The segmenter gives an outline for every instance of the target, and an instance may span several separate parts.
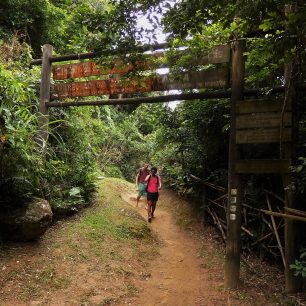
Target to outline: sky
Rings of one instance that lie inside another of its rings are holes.
[[[166,42],[166,39],[167,35],[163,30],[162,26],[159,27],[154,29],[154,28],[146,16],[139,16],[137,23],[139,28],[143,27],[142,28],[150,30],[155,29],[154,33],[156,36],[156,42],[157,44]],[[167,104],[171,109],[175,109],[175,107],[181,102],[179,101],[171,101],[173,102],[168,102]],[[161,69],[157,69],[157,73],[160,74],[166,74],[169,72],[169,68],[159,68]],[[169,94],[178,94],[182,92],[178,90],[177,90],[173,90],[166,92]],[[143,43],[146,44],[151,43],[147,40],[143,40]],[[156,15],[159,19],[160,20],[162,16],[160,15]]]

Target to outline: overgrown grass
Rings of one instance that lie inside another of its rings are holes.
[[[131,192],[131,184],[119,179],[106,179],[98,183],[98,192],[92,206],[78,215],[74,216],[67,220],[59,222],[35,247],[33,260],[29,261],[24,259],[16,266],[16,259],[0,258],[0,266],[5,263],[8,268],[11,262],[12,266],[3,272],[2,281],[7,298],[11,295],[12,290],[10,286],[14,286],[16,296],[23,301],[45,297],[47,300],[59,290],[67,290],[67,294],[77,286],[82,286],[82,279],[90,277],[96,280],[95,287],[86,288],[79,299],[92,304],[91,300],[100,286],[105,293],[105,287],[110,296],[106,296],[100,305],[109,305],[114,303],[122,297],[134,295],[138,290],[132,282],[132,278],[141,274],[145,269],[149,260],[158,254],[158,241],[151,231],[146,221],[132,206],[121,199],[120,192]],[[20,248],[20,252],[25,256],[25,251]],[[15,254],[18,258],[22,255]],[[87,294],[91,290],[93,294]]]
[[[90,243],[99,244],[110,239],[113,239],[120,243],[124,242],[133,245],[133,241],[142,240],[150,240],[154,239],[145,219],[141,216],[127,203],[121,199],[119,192],[121,191],[128,190],[129,184],[123,180],[117,179],[107,179],[104,181],[99,183],[99,192],[96,198],[94,211],[85,215],[75,227],[72,229],[87,239]]]

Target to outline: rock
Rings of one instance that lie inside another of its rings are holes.
[[[20,208],[8,208],[4,211],[0,211],[0,232],[3,238],[10,240],[17,241],[28,241],[35,240],[42,236],[51,224],[53,215],[49,202],[47,200],[38,198],[33,198],[31,201],[25,204]]]

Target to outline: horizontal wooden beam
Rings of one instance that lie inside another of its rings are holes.
[[[275,143],[280,142],[280,128],[263,128],[261,129],[236,130],[236,142],[237,144],[260,143]],[[290,142],[291,140],[291,128],[283,128],[282,142]]]
[[[236,120],[236,128],[239,129],[257,128],[270,127],[280,127],[281,125],[281,120],[282,116],[280,112],[276,113],[272,112],[273,113],[257,113],[249,114],[237,115]],[[292,125],[292,113],[287,111],[284,115],[283,119],[282,126],[287,126],[287,127]]]
[[[108,74],[118,74],[122,75],[135,70],[141,71],[148,70],[154,70],[158,68],[169,67],[172,65],[161,64],[153,60],[166,55],[164,51],[162,52],[157,52],[150,54],[143,54],[141,59],[132,63],[125,62],[119,58],[113,58],[111,63],[107,66],[100,65],[92,61],[91,62],[69,63],[71,64],[58,65],[53,67],[53,80],[62,80],[74,78],[80,78]],[[229,62],[230,58],[230,45],[220,45],[209,51],[208,54],[195,56],[191,58],[189,64],[192,65],[203,65]],[[184,50],[178,50],[176,54],[178,58],[189,51]]]
[[[140,93],[156,91],[164,91],[182,89],[214,88],[228,87],[229,83],[229,71],[226,67],[213,70],[197,71],[185,73],[182,73],[178,79],[168,75],[162,75],[154,77],[143,78],[139,79],[135,78],[125,79],[116,78],[103,80],[95,80],[84,82],[62,83],[54,85],[52,93],[52,99],[58,99],[80,97],[105,95],[125,93]]]
[[[152,103],[161,103],[175,101],[192,100],[205,99],[209,99],[230,98],[230,91],[216,91],[214,92],[205,92],[195,93],[177,94],[160,96],[148,97],[127,98],[119,99],[109,99],[94,101],[79,101],[61,102],[55,101],[46,103],[46,107],[58,107],[79,106],[87,106],[110,105],[127,105],[131,104]]]
[[[106,56],[115,55],[119,53],[119,51],[115,49],[113,50],[104,50],[97,52],[82,53],[78,54],[73,54],[61,56],[55,56],[50,58],[50,62],[54,63],[55,62],[59,62],[75,60],[90,59],[96,58],[102,56]],[[138,52],[155,51],[153,50],[163,49],[168,47],[168,43],[160,43],[162,44],[138,46],[136,49]],[[41,65],[42,61],[42,59],[35,59],[30,62],[30,65]]]
[[[236,107],[236,113],[239,114],[259,113],[270,112],[281,112],[283,107],[283,100],[279,99],[275,100],[276,99],[258,99],[254,100],[245,100],[237,102]],[[287,105],[285,110],[290,112],[291,108],[291,105]]]
[[[235,164],[235,172],[239,174],[250,174],[254,173],[254,174],[277,173],[290,173],[291,171],[290,172],[291,161],[288,159],[276,160],[278,159],[255,159],[251,160],[237,160]]]
[[[226,99],[231,97],[231,90],[229,89],[227,90],[222,90],[205,92],[193,93],[180,94],[166,95],[151,97],[124,98],[122,99],[104,99],[100,100],[64,102],[55,101],[46,103],[46,107],[58,107],[81,106],[87,106],[110,105],[127,105],[131,104],[152,103],[161,103],[174,101],[178,101],[203,99]],[[253,96],[262,94],[262,89],[244,89],[244,96]],[[280,90],[284,90],[283,86],[282,88],[278,88],[278,93]]]

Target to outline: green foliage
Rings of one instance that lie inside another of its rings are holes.
[[[196,101],[192,102],[186,102],[179,104],[173,112],[166,113],[158,126],[156,133],[154,134],[155,144],[153,148],[152,161],[159,165],[169,185],[183,193],[191,194],[194,190],[194,184],[190,181],[189,174],[205,178],[218,169],[226,169],[227,167],[228,133],[227,129],[228,121],[228,106],[227,101]],[[219,170],[220,174],[226,172]]]
[[[306,189],[306,158],[304,157],[299,157],[298,161],[300,162],[292,168],[292,172],[294,173],[294,179],[293,183],[291,187],[295,190],[296,193],[304,195],[303,194],[305,193]]]
[[[35,105],[37,102],[35,87],[32,83],[32,79],[27,75],[27,71],[22,71],[13,67],[8,67],[0,63],[0,141],[0,151],[1,155],[0,164],[0,187],[2,195],[15,194],[15,198],[22,197],[27,197],[32,189],[38,191],[37,180],[39,180],[42,161],[41,156],[35,141],[37,130],[37,117],[32,113],[37,110]]]
[[[39,70],[25,68],[21,61],[15,61],[5,64],[0,63],[0,157],[0,189],[1,199],[11,205],[16,203],[20,205],[28,198],[34,196],[47,198],[55,209],[66,207],[77,207],[87,202],[94,188],[96,166],[95,161],[95,156],[88,151],[89,141],[85,142],[81,130],[79,142],[71,139],[65,143],[57,131],[59,126],[69,125],[69,123],[58,118],[50,118],[49,129],[51,135],[45,158],[37,142],[38,136],[38,119],[38,98],[36,81],[39,77]],[[74,127],[69,130],[69,136],[74,137],[78,130]],[[24,58],[22,53],[19,58]]]
[[[300,254],[299,259],[296,259],[294,264],[292,264],[291,263],[290,268],[294,270],[294,275],[297,276],[306,277],[306,259],[305,261],[306,255],[306,248],[302,248],[300,251]]]

